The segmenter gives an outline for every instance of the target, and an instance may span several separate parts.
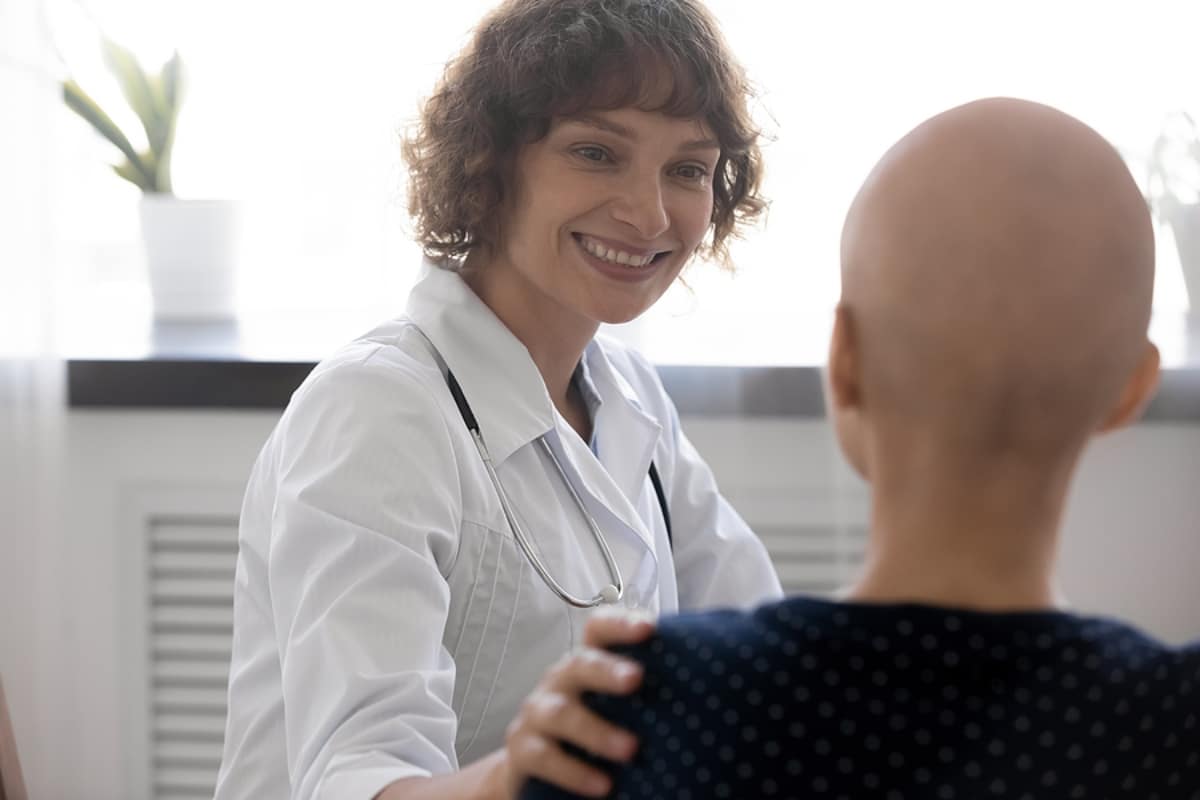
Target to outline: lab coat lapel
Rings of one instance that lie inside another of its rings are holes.
[[[600,342],[592,340],[584,354],[593,382],[602,402],[594,421],[596,449],[600,461],[622,494],[631,502],[636,504],[645,488],[649,467],[662,432],[661,425],[643,410],[634,390],[620,373],[612,366]]]
[[[659,424],[641,410],[632,389],[612,367],[599,344],[593,341],[584,354],[591,379],[601,401],[593,423],[596,451],[595,455],[559,416],[559,441],[578,473],[583,486],[596,502],[605,507],[628,532],[653,555],[653,537],[636,509],[644,489],[650,462],[661,433]]]
[[[645,608],[652,602],[658,582],[658,564],[650,533],[631,501],[617,486],[613,479],[582,440],[569,427],[562,419],[556,432],[548,437],[572,483],[580,490],[581,499],[604,533],[625,581],[627,603]]]
[[[410,295],[407,314],[430,340],[458,382],[478,422],[486,445],[495,463],[500,465],[519,449],[554,428],[556,414],[541,375],[526,348],[465,283],[459,275],[426,261],[420,278]]]

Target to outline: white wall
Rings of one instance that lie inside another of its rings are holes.
[[[1066,596],[1078,608],[1110,614],[1140,623],[1153,633],[1171,642],[1200,638],[1200,425],[1144,424],[1097,440],[1083,461],[1070,497],[1061,546],[1060,573]]]

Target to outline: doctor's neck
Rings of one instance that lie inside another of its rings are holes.
[[[585,439],[590,438],[586,409],[573,385],[572,378],[585,349],[599,328],[599,323],[575,312],[547,294],[504,259],[490,259],[480,253],[469,258],[462,274],[466,283],[526,348],[543,379],[551,399],[557,409]]]

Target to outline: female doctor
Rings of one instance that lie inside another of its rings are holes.
[[[743,79],[710,15],[697,0],[510,0],[482,21],[469,45],[449,65],[404,148],[411,172],[411,209],[428,262],[403,316],[376,328],[319,365],[298,390],[254,467],[241,519],[228,716],[217,798],[352,798],[511,797],[530,774],[586,795],[604,795],[608,779],[562,750],[563,740],[617,760],[631,756],[633,738],[590,715],[579,700],[581,691],[631,692],[640,678],[635,667],[598,648],[648,635],[650,625],[593,613],[604,605],[659,614],[715,606],[751,606],[781,594],[765,549],[720,495],[709,470],[687,439],[653,368],[633,351],[596,337],[599,324],[629,322],[658,300],[698,250],[722,255],[729,236],[761,211],[759,152]]]

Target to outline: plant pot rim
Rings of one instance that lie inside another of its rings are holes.
[[[211,197],[207,198],[183,198],[172,194],[160,193],[144,193],[141,199],[143,203],[171,204],[200,206],[223,205],[231,205],[234,201],[230,198]]]

